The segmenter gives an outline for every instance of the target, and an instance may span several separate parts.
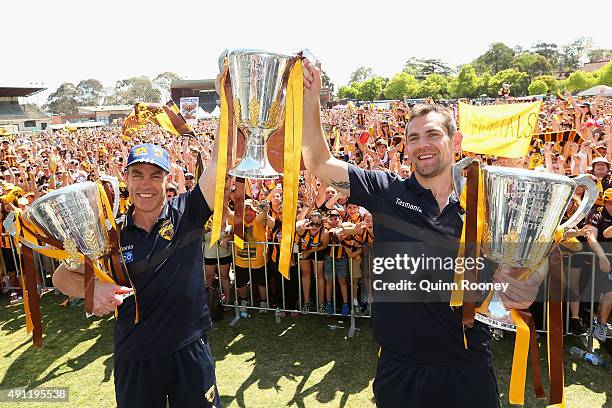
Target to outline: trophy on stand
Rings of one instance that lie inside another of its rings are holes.
[[[480,162],[468,157],[454,164],[452,172],[455,193],[460,197],[463,191],[462,172],[467,169],[465,204],[466,210],[464,235],[462,239],[466,256],[479,257],[479,248],[484,257],[498,266],[494,274],[508,274],[517,282],[526,282],[532,278],[539,284],[548,274],[548,333],[550,392],[549,403],[560,404],[563,400],[563,390],[562,275],[562,263],[558,245],[565,232],[576,225],[588,214],[598,195],[598,187],[588,174],[571,178],[560,175],[521,169],[492,166],[480,166]],[[509,395],[510,403],[523,405],[527,355],[531,355],[532,373],[535,393],[538,398],[546,398],[540,379],[538,354],[534,321],[528,310],[516,310],[506,307],[499,292],[492,290],[487,295],[483,303],[476,308],[477,292],[463,302],[463,324],[471,328],[475,319],[493,327],[517,332]],[[585,192],[580,205],[572,215],[562,224],[562,219],[578,186],[584,186]],[[478,278],[472,269],[465,277],[469,281]],[[529,303],[533,300],[514,297],[512,301]]]

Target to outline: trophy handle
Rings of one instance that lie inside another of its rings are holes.
[[[460,198],[462,192],[463,182],[463,178],[462,173],[475,159],[469,157],[465,157],[458,162],[452,166],[452,170],[453,188],[458,199]]]
[[[571,217],[559,227],[565,231],[577,225],[588,213],[594,204],[599,193],[599,190],[596,184],[590,177],[590,175],[585,174],[577,176],[573,179],[579,187],[581,185],[585,187],[585,195],[580,205]]]
[[[8,233],[14,238],[16,237],[16,231],[14,223],[15,221],[15,214],[12,210],[2,223],[5,230]],[[16,239],[18,242],[32,249],[37,251],[42,250],[50,250],[54,249],[53,247],[48,245],[42,246],[30,243],[24,240],[23,241]]]

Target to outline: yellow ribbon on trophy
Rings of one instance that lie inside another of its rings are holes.
[[[297,212],[297,203],[301,157],[303,122],[303,68],[301,58],[296,58],[290,72],[287,88],[285,114],[284,168],[283,175],[283,197],[282,232],[279,261],[279,271],[285,278],[289,280],[289,271],[293,245]]]
[[[485,191],[484,178],[482,168],[478,165],[478,177],[477,220],[476,250],[476,254],[480,253],[481,242],[484,230],[486,213],[485,208],[486,204],[485,199],[486,189]],[[450,305],[452,307],[459,307],[463,305],[463,290],[460,282],[463,278],[463,274],[455,271],[454,277],[455,289],[451,292]],[[465,254],[466,232],[466,224],[464,221],[463,226],[457,258],[463,258]],[[466,209],[467,207],[467,188],[464,187],[460,195],[459,200],[461,208]]]
[[[303,70],[301,58],[296,58],[291,68],[287,84],[285,113],[285,131],[283,159],[284,163],[283,178],[283,196],[282,235],[280,247],[279,272],[288,279],[297,210],[297,203],[301,157],[303,118]],[[228,140],[230,136],[228,99],[225,92],[225,84],[229,76],[228,63],[226,58],[221,83],[221,105],[218,142],[216,184],[210,247],[216,243],[221,237],[222,218],[227,171]],[[234,244],[240,248],[244,248],[244,243],[238,236],[234,234]]]
[[[229,113],[228,102],[225,90],[225,86],[229,73],[228,63],[226,58],[224,64],[224,69],[221,80],[220,93],[221,106],[220,109],[217,155],[217,170],[216,175],[213,216],[211,235],[211,239],[209,244],[209,248],[216,244],[221,237],[222,224],[224,208],[224,200],[227,170],[227,160],[229,132]],[[243,241],[238,236],[234,235],[234,244],[242,249],[244,245]]]

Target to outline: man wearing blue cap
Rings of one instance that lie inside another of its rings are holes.
[[[166,200],[167,175],[170,171],[170,162],[167,150],[153,144],[140,144],[131,149],[127,164],[127,187],[132,204],[120,229],[120,242],[123,261],[137,296],[123,297],[133,289],[96,281],[94,293],[94,313],[99,316],[110,314],[118,307],[114,339],[114,372],[117,407],[130,407],[165,408],[167,403],[172,407],[221,407],[215,379],[214,365],[206,335],[212,326],[205,296],[202,247],[203,225],[213,212],[216,162],[207,167],[193,189],[170,200]],[[67,295],[83,297],[83,274],[60,267],[53,276],[54,285]],[[138,312],[138,324],[134,322]]]

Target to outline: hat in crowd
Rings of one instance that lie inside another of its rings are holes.
[[[130,151],[127,163],[127,167],[137,163],[146,163],[155,165],[167,172],[170,172],[170,165],[168,152],[161,147],[156,145],[147,143],[134,146]]]
[[[190,178],[195,179],[195,177],[192,173],[188,172],[184,175],[185,180],[186,179]]]
[[[384,138],[380,138],[376,140],[375,145],[377,146],[382,145],[386,146],[388,145],[386,140],[382,139]]]
[[[166,191],[171,190],[176,191],[174,192],[178,193],[178,187],[173,183],[168,183],[167,188],[166,186]]]
[[[591,103],[587,101],[581,103],[579,103],[578,106],[581,107],[590,107],[591,105]]]
[[[10,143],[9,139],[6,137],[1,137],[0,139],[0,143]]]
[[[603,203],[612,201],[612,188],[609,188],[605,190],[603,194]]]
[[[591,167],[592,169],[594,165],[598,163],[604,163],[608,165],[608,167],[609,169],[612,165],[605,157],[596,157],[598,158],[594,158],[591,163]]]
[[[340,216],[340,213],[335,209],[329,209],[327,212],[327,216],[329,217],[333,215],[334,216]]]
[[[258,210],[259,203],[256,200],[252,199],[245,199],[244,202],[244,208],[251,208],[252,210],[257,212]]]

